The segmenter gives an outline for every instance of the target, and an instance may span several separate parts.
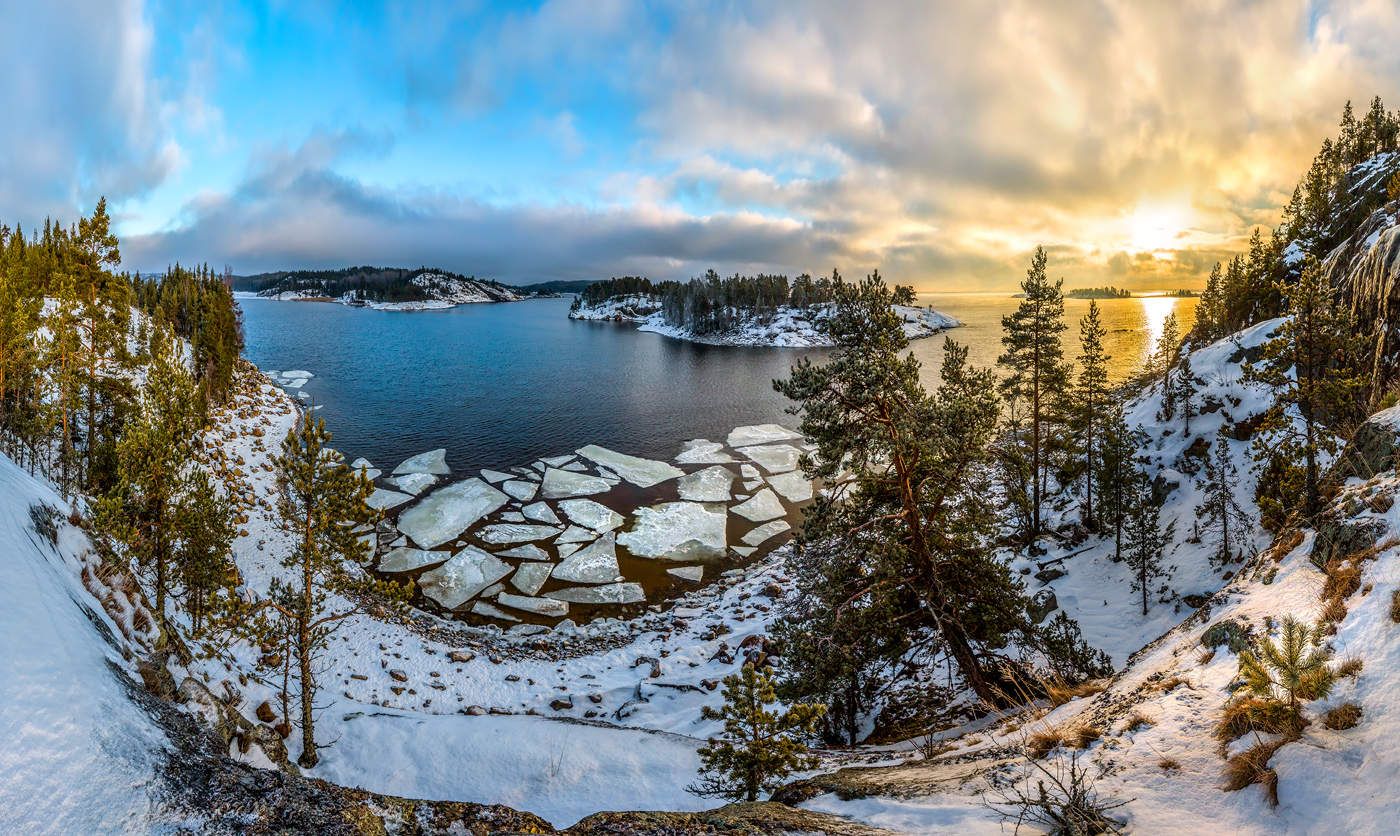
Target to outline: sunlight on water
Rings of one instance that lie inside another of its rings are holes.
[[[1166,319],[1176,310],[1180,298],[1165,296],[1144,297],[1134,300],[1140,304],[1145,324],[1145,339],[1138,363],[1145,363],[1154,350],[1163,332]]]

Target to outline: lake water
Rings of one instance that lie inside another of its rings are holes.
[[[503,468],[570,451],[590,443],[645,457],[671,459],[683,440],[699,437],[721,440],[736,425],[771,422],[795,426],[795,418],[783,411],[788,404],[771,386],[802,356],[822,357],[824,351],[703,346],[639,332],[627,325],[568,320],[569,298],[465,306],[443,311],[387,312],[331,304],[242,299],[248,358],[265,370],[307,369],[317,375],[304,388],[349,458],[364,456],[387,470],[409,455],[444,446],[454,473],[484,467]],[[1167,316],[1175,312],[1185,331],[1194,319],[1195,298],[1149,297],[1101,301],[1115,377],[1121,378],[1139,369]],[[1001,317],[1014,309],[1018,300],[1004,294],[921,294],[920,300],[966,323],[948,334],[968,346],[973,364],[992,365],[1001,350]],[[935,386],[945,338],[939,335],[911,345],[924,367],[925,386]],[[1067,300],[1067,352],[1077,354],[1077,325],[1089,302]]]

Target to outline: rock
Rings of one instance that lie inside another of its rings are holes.
[[[1031,599],[1027,608],[1028,613],[1033,623],[1038,624],[1043,623],[1048,616],[1059,607],[1056,595],[1052,589],[1040,589]]]
[[[1362,423],[1333,466],[1330,476],[1339,482],[1352,477],[1368,479],[1380,473],[1394,470],[1397,462],[1397,452],[1400,448],[1396,438],[1400,433],[1400,405],[1378,412]]]
[[[1325,568],[1330,561],[1337,558],[1345,558],[1373,547],[1388,528],[1383,520],[1371,518],[1351,519],[1339,519],[1329,516],[1318,523],[1310,559],[1318,568]]]
[[[466,663],[470,662],[474,659],[476,654],[472,651],[459,649],[449,651],[448,656],[450,661],[458,663]]]
[[[1203,647],[1213,649],[1225,645],[1233,653],[1238,653],[1249,648],[1251,631],[1247,623],[1230,619],[1224,619],[1210,626],[1203,634],[1200,641]]]
[[[556,711],[563,711],[572,709],[573,705],[571,699],[565,698],[556,698],[550,702],[550,708]]]
[[[477,705],[472,705],[465,708],[465,713],[470,716],[485,716],[488,712],[484,707]]]
[[[276,720],[276,715],[274,710],[269,702],[264,701],[259,704],[255,710],[255,715],[260,722],[271,724]]]
[[[1048,567],[1036,572],[1033,576],[1044,583],[1048,583],[1066,575],[1066,571],[1053,567]]]
[[[392,669],[387,672],[391,679],[398,682],[407,682],[408,680],[407,674],[403,671],[398,669]]]
[[[1187,594],[1181,596],[1182,602],[1191,609],[1196,610],[1206,605],[1209,600],[1209,596],[1204,594]]]

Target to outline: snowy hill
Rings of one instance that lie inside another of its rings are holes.
[[[548,294],[440,270],[423,268],[412,270],[361,267],[332,271],[297,271],[265,274],[236,278],[233,283],[239,294],[288,301],[332,301],[347,305],[385,310],[432,310],[449,308],[462,304],[519,301]]]
[[[807,311],[791,306],[782,306],[765,316],[751,315],[730,330],[712,334],[699,334],[668,322],[656,297],[638,294],[609,298],[597,304],[577,306],[569,315],[571,319],[635,324],[640,331],[652,332],[676,339],[708,344],[756,347],[830,347],[831,341],[820,331],[819,323],[827,310],[822,306],[813,306]],[[892,307],[902,321],[905,335],[908,339],[921,339],[961,325],[955,318],[929,308],[897,305]]]

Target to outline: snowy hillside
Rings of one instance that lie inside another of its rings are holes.
[[[768,316],[751,316],[730,331],[701,335],[668,323],[656,298],[644,295],[631,295],[610,298],[596,305],[580,305],[569,313],[570,319],[632,323],[641,331],[653,332],[672,338],[707,344],[758,347],[828,347],[832,343],[820,330],[819,323],[825,312],[824,306],[813,306],[806,311],[792,306],[782,306]],[[897,305],[892,308],[901,319],[905,336],[909,339],[921,339],[961,325],[955,318],[929,308]]]
[[[358,285],[339,270],[324,274],[309,271],[254,277],[257,291],[240,291],[237,296],[267,298],[282,301],[330,301],[357,307],[403,311],[447,309],[462,304],[521,301],[541,294],[497,283],[434,270],[381,271],[381,273],[405,273],[402,277],[376,275],[376,283],[369,286]],[[253,279],[242,281],[245,286]]]

